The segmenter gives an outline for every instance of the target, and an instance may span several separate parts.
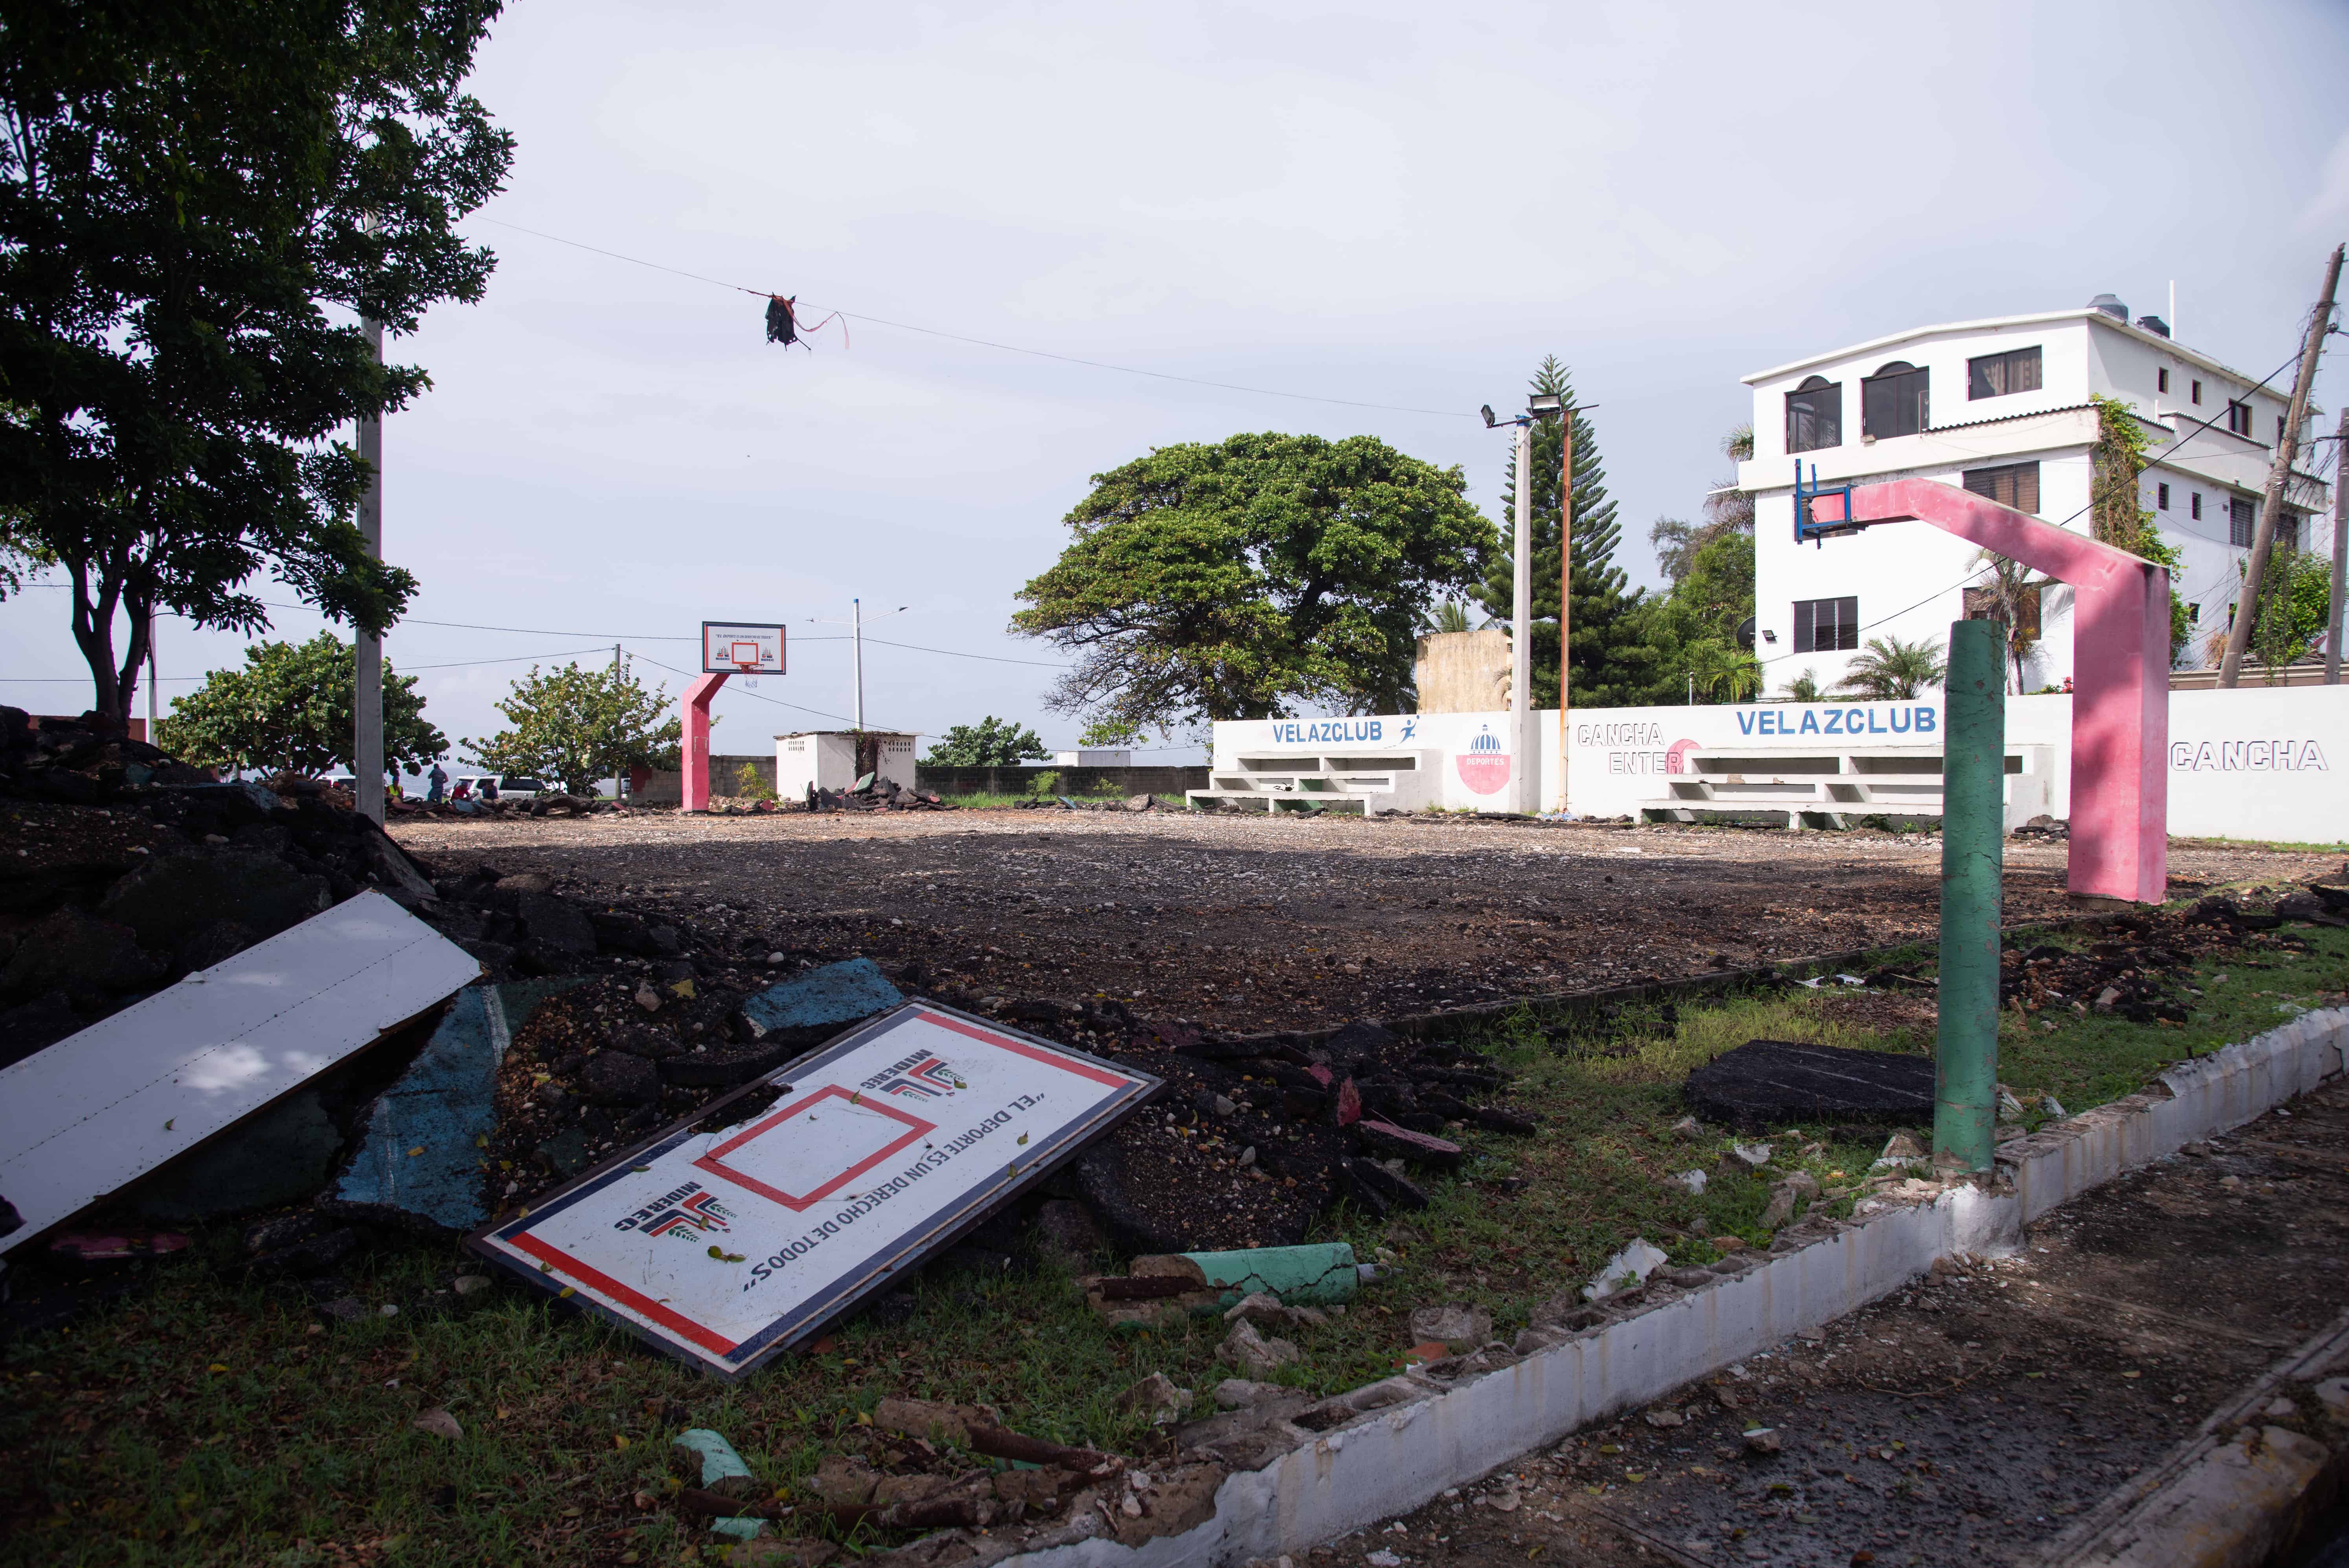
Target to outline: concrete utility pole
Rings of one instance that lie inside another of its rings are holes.
[[[2340,685],[2344,623],[2344,580],[2349,578],[2349,405],[2341,411],[2335,457],[2333,523],[2331,556],[2330,614],[2327,639],[2326,684]]]
[[[2311,314],[2283,431],[2275,447],[2234,619],[2230,631],[2218,680],[2219,688],[2232,689],[2238,685],[2242,659],[2256,621],[2263,576],[2271,559],[2276,518],[2283,502],[2292,462],[2296,459],[2316,367],[2330,324],[2331,313],[2343,265],[2344,247],[2337,245],[2329,257],[2322,293]]]
[[[1570,811],[1568,761],[1570,754],[1570,639],[1572,566],[1571,557],[1576,408],[1562,410],[1560,628],[1560,719],[1557,803],[1559,813]]]
[[[853,598],[851,618],[853,650],[854,701],[854,728],[860,732],[864,729],[864,687],[862,674],[861,598]]]
[[[357,809],[379,825],[385,820],[386,786],[382,702],[382,646],[379,635],[360,628],[356,628],[356,672],[354,780]],[[379,559],[382,554],[383,461],[381,416],[378,414],[357,421],[357,456],[370,466],[370,475],[358,508],[358,524],[370,555]],[[382,323],[370,318],[362,320],[363,331],[375,359],[382,361]]]
[[[2003,824],[2003,707],[2005,682],[2002,622],[1967,619],[1951,625],[1944,691],[1944,784],[1934,1155],[1936,1166],[1973,1172],[1992,1169],[1995,1145]]]
[[[148,629],[147,744],[156,745],[160,715],[157,685],[158,659],[155,642],[156,614],[150,610],[148,619]]]
[[[613,670],[616,703],[619,699],[623,678],[622,648],[620,643],[616,642]],[[616,761],[615,787],[614,800],[616,804],[625,798],[625,772]]]
[[[1518,421],[1516,435],[1516,483],[1513,567],[1511,697],[1512,807],[1528,815],[1537,810],[1532,778],[1533,745],[1531,711],[1532,607],[1531,546],[1533,425],[1530,418]]]

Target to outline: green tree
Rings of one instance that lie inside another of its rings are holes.
[[[2251,639],[2251,651],[2266,669],[2271,684],[2280,677],[2284,668],[2305,658],[2323,635],[2329,620],[2331,596],[2329,566],[2312,553],[2290,547],[2277,549],[2261,587],[2259,618]]]
[[[1079,746],[1110,748],[1130,746],[1139,740],[1146,738],[1145,732],[1140,726],[1115,719],[1103,718],[1095,720],[1085,726],[1079,737]]]
[[[335,433],[363,415],[404,408],[428,382],[419,367],[378,364],[354,317],[407,334],[434,301],[478,299],[493,262],[453,226],[497,191],[512,159],[512,140],[460,88],[498,0],[295,0],[263,5],[0,0],[0,511],[20,552],[55,562],[70,580],[72,631],[94,680],[94,710],[117,722],[129,711],[154,609],[249,634],[269,623],[247,580],[265,570],[333,619],[380,630],[402,613],[415,579],[369,556],[352,518],[368,472]]]
[[[1676,586],[1692,567],[1698,551],[1715,539],[1730,534],[1751,535],[1754,524],[1754,496],[1739,488],[1734,472],[1707,493],[1702,504],[1706,520],[1702,524],[1661,516],[1651,527],[1650,541],[1657,552],[1661,567],[1669,582]],[[1754,452],[1754,431],[1750,423],[1734,428],[1721,440],[1721,451],[1734,462],[1752,459]]]
[[[1632,705],[1645,698],[1652,679],[1640,618],[1643,591],[1629,589],[1627,575],[1612,562],[1621,536],[1591,421],[1578,413],[1573,416],[1574,464],[1571,637],[1572,701],[1577,708]],[[1537,706],[1556,706],[1559,691],[1557,621],[1560,582],[1560,481],[1566,433],[1558,421],[1536,424],[1531,456],[1532,628],[1533,701]],[[1492,553],[1476,597],[1493,623],[1506,626],[1513,612],[1514,566],[1506,540]],[[1560,395],[1570,407],[1575,400],[1567,369],[1552,355],[1545,358],[1529,385],[1533,393]],[[1500,514],[1514,520],[1518,475],[1513,455],[1504,480]]]
[[[1824,692],[1817,680],[1815,668],[1806,668],[1798,675],[1788,680],[1781,692],[1789,701],[1798,702],[1817,702],[1823,700]]]
[[[603,666],[585,668],[572,663],[543,676],[535,665],[496,706],[511,725],[485,741],[464,739],[468,763],[490,772],[554,778],[570,794],[586,794],[600,781],[640,767],[671,772],[680,766],[681,721],[661,687],[645,688],[631,673]]]
[[[1048,760],[1051,754],[1033,730],[988,714],[978,725],[952,725],[921,761],[927,766],[1013,766],[1027,760]]]
[[[1423,623],[1427,632],[1437,634],[1458,634],[1476,629],[1474,618],[1467,605],[1459,600],[1447,598],[1439,602],[1430,610]]]
[[[353,646],[325,630],[302,645],[268,640],[246,649],[244,668],[213,670],[196,692],[173,700],[155,743],[191,764],[239,771],[285,769],[309,775],[354,765],[356,675]],[[447,737],[422,716],[426,700],[416,691],[415,677],[398,677],[388,659],[383,670],[382,698],[386,764],[419,772],[449,752]]]
[[[1395,711],[1410,690],[1417,631],[1433,600],[1473,584],[1496,542],[1489,522],[1465,498],[1462,472],[1433,467],[1364,435],[1336,441],[1269,432],[1164,448],[1104,475],[1066,519],[1075,537],[1054,566],[1022,587],[1013,629],[1049,639],[1076,659],[1047,703],[1054,709],[1164,731],[1220,720],[1283,716],[1309,704],[1356,711]]]
[[[1936,638],[1909,643],[1893,636],[1868,639],[1864,649],[1856,659],[1837,689],[1868,700],[1900,701],[1916,699],[1925,689],[1940,684],[1947,678],[1943,642]]]

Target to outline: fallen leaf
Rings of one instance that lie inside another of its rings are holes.
[[[425,1150],[424,1146],[417,1146],[407,1151],[409,1158],[415,1158],[420,1156]]]
[[[210,1364],[209,1370],[212,1374],[224,1374],[230,1370],[225,1365],[218,1363]]]
[[[1029,1140],[1029,1134],[1024,1132],[1019,1136],[1016,1141],[1018,1145],[1024,1146]]]
[[[558,1299],[564,1299],[568,1298],[575,1293],[575,1286],[565,1285],[558,1293]]]
[[[463,1433],[461,1426],[445,1408],[436,1407],[423,1411],[413,1419],[411,1425],[415,1429],[432,1435],[452,1439],[462,1438]]]

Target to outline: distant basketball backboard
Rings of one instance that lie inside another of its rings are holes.
[[[708,622],[701,623],[704,649],[703,673],[748,674],[784,672],[785,633],[782,626]]]

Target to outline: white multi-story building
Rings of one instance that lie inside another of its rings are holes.
[[[2183,554],[2182,593],[2196,624],[2179,665],[2201,664],[2209,635],[2228,624],[2289,397],[2173,340],[2158,317],[2128,321],[2126,306],[2107,294],[2084,308],[1922,327],[1812,357],[1743,378],[1754,389],[1754,457],[1740,464],[1737,486],[1755,497],[1756,645],[1773,694],[1806,670],[1829,689],[1871,638],[1946,640],[1950,623],[1968,615],[1967,591],[1990,580],[1976,547],[1919,520],[1797,540],[1794,500],[1796,473],[1823,486],[1915,477],[1959,484],[2081,533],[2090,532],[2091,453],[2098,436],[2097,396],[2131,407],[2154,447],[2141,493],[2162,536]],[[2040,639],[2024,665],[2024,691],[2061,684],[2072,672],[2070,589],[2051,584],[2039,593]],[[2329,487],[2296,468],[2278,541],[2329,549]]]

